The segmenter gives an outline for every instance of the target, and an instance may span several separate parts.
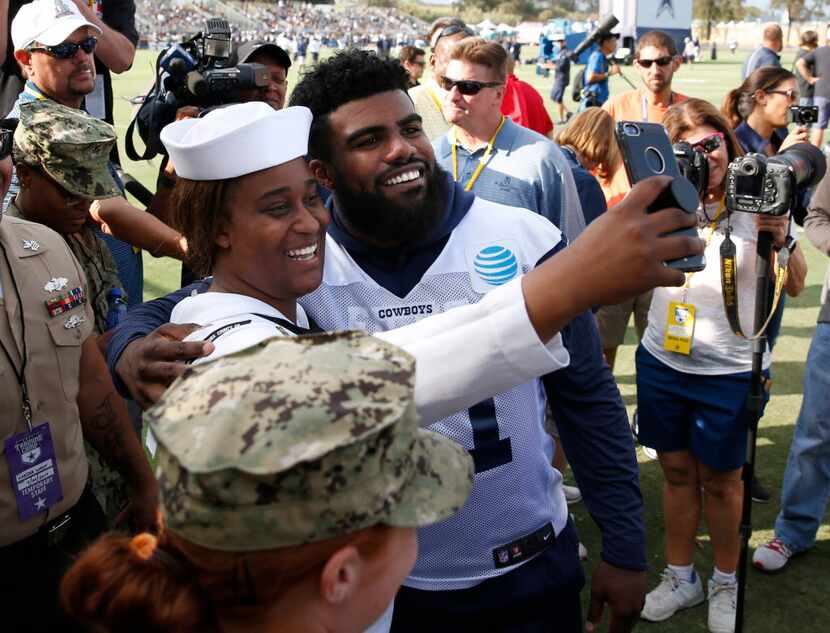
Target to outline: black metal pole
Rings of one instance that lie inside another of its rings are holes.
[[[747,400],[747,408],[750,414],[747,441],[746,458],[742,473],[743,485],[742,513],[740,526],[741,548],[737,572],[738,582],[735,633],[742,633],[744,629],[744,619],[747,566],[750,540],[752,532],[751,513],[752,508],[751,491],[751,483],[754,475],[757,429],[761,417],[764,398],[764,389],[762,369],[763,356],[767,346],[767,333],[753,341],[753,351],[750,390]],[[754,327],[754,333],[761,329],[767,318],[769,307],[770,264],[773,240],[771,233],[763,231],[758,234],[756,253],[756,285]]]

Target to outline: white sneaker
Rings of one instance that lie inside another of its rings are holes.
[[[579,488],[575,486],[571,486],[563,484],[562,486],[566,501],[568,505],[576,504],[582,500],[582,496],[581,492]]]
[[[708,614],[708,626],[710,633],[734,633],[736,617],[737,582],[726,584],[720,584],[711,579],[708,582],[708,599],[709,603]]]
[[[699,605],[705,600],[702,583],[698,574],[694,572],[694,579],[690,582],[681,580],[675,572],[668,567],[662,572],[660,584],[653,590],[647,594],[644,608],[641,613],[641,618],[654,622],[664,621],[674,615],[677,611]]]
[[[753,564],[757,569],[767,572],[775,572],[783,569],[792,555],[792,550],[779,538],[775,536],[772,540],[756,549],[753,555]]]

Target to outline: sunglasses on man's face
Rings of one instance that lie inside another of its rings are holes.
[[[699,140],[690,144],[692,148],[702,152],[708,155],[718,149],[724,143],[724,135],[720,132],[715,132]]]
[[[456,80],[443,76],[441,79],[441,87],[449,93],[455,86],[462,95],[470,96],[478,94],[482,89],[487,88],[501,86],[502,82],[483,82],[472,80]]]
[[[665,56],[654,59],[638,59],[637,63],[644,68],[648,69],[655,63],[660,67],[664,67],[668,65],[672,62],[673,58],[672,56]]]
[[[42,52],[58,59],[69,59],[75,56],[79,49],[83,50],[85,53],[90,54],[95,50],[97,43],[97,38],[90,36],[78,43],[66,42],[53,46],[35,47],[27,49],[31,52]]]

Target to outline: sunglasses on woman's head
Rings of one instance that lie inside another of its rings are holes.
[[[638,59],[637,62],[642,67],[647,69],[650,68],[653,63],[655,63],[660,67],[664,67],[670,64],[673,58],[672,56],[664,56],[654,59]]]
[[[483,82],[472,80],[454,80],[442,75],[440,84],[443,89],[449,93],[455,86],[462,95],[470,96],[478,94],[484,88],[501,86],[503,82]]]
[[[95,50],[98,41],[96,37],[90,36],[78,43],[66,42],[53,46],[35,47],[27,49],[31,52],[43,52],[57,59],[69,59],[75,56],[79,49],[83,50],[85,53],[90,54]]]
[[[720,147],[724,141],[724,134],[721,132],[715,132],[699,140],[690,144],[692,148],[703,152],[708,155]]]

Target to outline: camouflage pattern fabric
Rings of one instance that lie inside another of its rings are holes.
[[[15,160],[44,171],[71,194],[88,199],[102,199],[120,195],[120,190],[108,166],[109,153],[116,142],[116,134],[112,126],[80,110],[62,105],[50,99],[21,103],[19,124],[15,132],[13,152]]]
[[[188,369],[144,415],[159,443],[156,472],[167,529],[194,543],[222,551],[253,551],[308,543],[357,531],[379,523],[403,527],[420,527],[448,518],[464,505],[472,484],[472,461],[464,449],[445,436],[419,428],[413,397],[414,359],[403,350],[360,332],[273,338],[245,350]]]

